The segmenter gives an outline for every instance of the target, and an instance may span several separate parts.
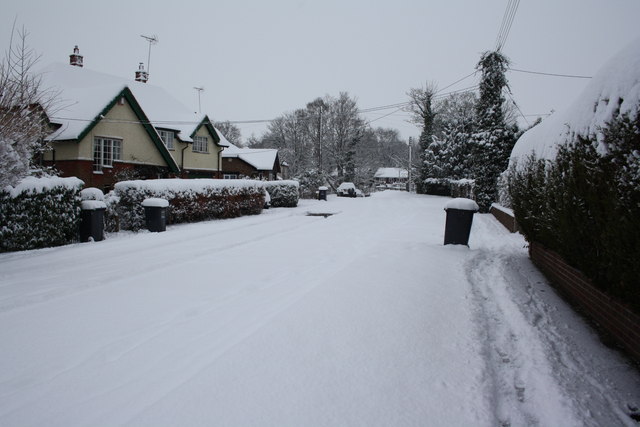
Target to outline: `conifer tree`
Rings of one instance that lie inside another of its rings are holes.
[[[483,54],[476,68],[481,72],[480,93],[476,111],[476,130],[471,139],[473,150],[473,173],[476,183],[475,188],[476,200],[482,212],[487,212],[492,202],[497,200],[497,183],[499,175],[508,167],[508,159],[516,139],[517,127],[506,123],[503,106],[505,102],[503,91],[508,89],[508,84],[505,74],[510,61],[498,51],[488,51]]]

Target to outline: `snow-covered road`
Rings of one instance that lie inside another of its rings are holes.
[[[387,192],[369,198],[302,201],[296,209],[272,209],[259,216],[169,227],[166,233],[120,233],[103,242],[0,255],[0,426],[133,426],[252,425],[507,426],[638,425],[627,415],[640,405],[640,376],[618,354],[602,346],[595,335],[561,302],[528,260],[523,237],[507,233],[490,215],[476,215],[469,247],[442,246],[446,198]],[[335,214],[328,217],[305,215],[309,212]]]

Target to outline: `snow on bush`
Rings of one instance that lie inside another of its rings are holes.
[[[460,197],[464,198],[475,199],[474,195],[475,181],[471,179],[463,179],[455,180],[447,178],[428,178],[425,182],[424,186],[426,194],[455,197],[454,198]]]
[[[114,191],[111,191],[105,195],[103,200],[106,205],[106,210],[104,215],[105,223],[105,232],[116,232],[120,231],[120,220],[118,211],[118,207],[120,202],[120,197],[116,196]]]
[[[555,115],[523,134],[513,149],[508,176],[508,185],[512,208],[522,231],[528,240],[538,242],[560,254],[569,264],[583,272],[603,291],[631,305],[640,314],[640,293],[638,287],[640,272],[640,229],[639,225],[640,211],[640,38],[620,52],[599,71],[584,91],[564,114]]]
[[[94,200],[100,201],[104,201],[104,194],[100,189],[92,187],[88,187],[90,188],[84,188],[80,193],[80,195],[83,201]]]
[[[80,218],[80,190],[84,183],[77,178],[42,177],[44,178],[27,177],[23,179],[14,186],[5,186],[0,192],[0,252],[31,249],[63,245],[78,240],[78,226]]]
[[[217,218],[229,218],[260,213],[264,205],[264,183],[260,181],[248,180],[183,179],[161,179],[151,180],[122,181],[115,185],[114,192],[119,199],[119,204],[117,210],[121,229],[136,230],[144,228],[145,224],[143,201],[149,198],[161,198],[169,201],[168,222],[173,223],[195,222]]]
[[[268,181],[264,183],[265,187],[271,198],[271,207],[296,207],[299,199],[299,185],[298,181],[290,180],[285,180],[281,181]]]
[[[601,143],[603,137],[602,130],[607,123],[626,115],[631,119],[637,119],[637,108],[640,103],[640,38],[636,40],[620,51],[599,70],[582,93],[567,110],[555,113],[523,134],[516,143],[511,154],[510,165],[518,162],[522,164],[532,153],[538,158],[551,160],[555,158],[560,146],[573,143],[580,137],[594,139]],[[607,148],[601,145],[597,148],[603,153]]]

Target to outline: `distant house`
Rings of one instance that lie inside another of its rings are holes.
[[[82,68],[82,60],[73,59],[79,53],[76,49],[71,57],[71,65],[55,64],[42,71],[43,85],[58,93],[59,104],[56,111],[46,111],[53,131],[48,138],[52,149],[43,155],[44,164],[54,166],[65,176],[76,176],[83,180],[87,186],[109,189],[120,175],[130,175],[142,178],[180,177],[198,177],[221,178],[222,151],[229,144],[220,137],[207,116],[196,117],[188,108],[182,105],[161,88],[146,84],[146,73],[141,66],[136,73],[136,82]]]
[[[408,172],[406,169],[398,168],[379,168],[376,172],[374,176],[374,183],[378,186],[382,185],[399,184],[406,184],[408,181]]]
[[[223,178],[228,179],[236,179],[245,177],[250,178],[269,180],[276,180],[281,171],[281,167],[277,149],[262,149],[240,148],[230,143],[228,147],[222,153],[222,168]]]

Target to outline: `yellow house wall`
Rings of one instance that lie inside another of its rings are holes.
[[[123,106],[118,101],[105,116],[106,120],[102,120],[80,142],[79,153],[81,157],[93,158],[93,143],[94,137],[111,137],[122,140],[122,153],[120,161],[125,162],[153,165],[166,166],[165,162],[157,148],[144,128],[142,124],[137,123],[138,119],[129,104],[125,101]],[[118,120],[119,122],[110,122],[109,120]]]
[[[67,141],[53,142],[52,147],[55,151],[55,160],[93,160],[93,143],[94,137],[109,137],[122,140],[121,162],[165,166],[166,163],[148,134],[142,125],[138,123],[138,118],[126,100],[124,104],[116,103],[105,116],[106,121],[102,119],[80,142],[74,141]],[[53,160],[53,152],[46,152],[44,160]],[[107,120],[115,120],[119,122],[111,122]]]
[[[203,153],[193,152],[191,143],[185,151],[184,154],[184,169],[190,169],[205,170],[218,171],[218,161],[221,148],[214,143],[213,137],[205,126],[201,126],[196,133],[195,136],[202,136],[207,137],[208,143],[208,153]],[[176,154],[184,147],[184,144],[176,144]],[[180,160],[176,159],[178,164],[182,164]]]
[[[45,161],[54,161],[54,155],[53,150],[55,150],[55,160],[79,160],[79,144],[75,141],[62,141],[60,142],[52,142],[51,145],[52,150],[46,151],[43,155]],[[92,160],[92,157],[89,157],[83,160]]]

